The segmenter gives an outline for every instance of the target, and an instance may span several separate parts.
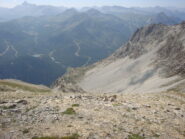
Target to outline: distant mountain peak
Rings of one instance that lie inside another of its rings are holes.
[[[21,4],[24,5],[30,4],[26,1],[25,1]]]
[[[25,1],[20,5],[23,6],[37,6],[34,4],[30,3],[26,1]]]
[[[71,15],[78,13],[78,11],[76,9],[72,8],[65,10],[64,13],[61,13],[66,15],[73,14]]]
[[[90,9],[86,12],[94,14],[99,14],[100,12],[98,10],[94,9],[90,8],[92,9]]]

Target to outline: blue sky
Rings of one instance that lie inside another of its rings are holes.
[[[111,5],[115,5],[127,7],[152,7],[156,6],[171,7],[178,7],[185,8],[185,0],[26,0],[27,1],[27,2],[36,4],[41,5],[43,4],[48,5],[62,6],[75,7],[93,6]],[[0,7],[13,7],[16,5],[20,4],[25,1],[25,0],[0,0]]]

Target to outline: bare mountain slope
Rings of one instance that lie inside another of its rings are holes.
[[[112,55],[106,59],[89,67],[85,67],[81,69],[73,70],[57,80],[54,85],[54,88],[64,88],[70,84],[89,92],[153,92],[157,92],[173,88],[179,84],[183,84],[185,81],[185,48],[185,23],[180,24],[172,26],[167,26],[160,24],[150,25],[140,29],[138,29],[129,42],[124,46],[119,49]]]

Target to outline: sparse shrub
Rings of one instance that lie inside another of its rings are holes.
[[[123,104],[117,103],[113,103],[115,104],[111,104],[116,107],[117,106],[121,106]]]
[[[76,133],[70,136],[61,137],[61,139],[78,139],[79,138],[79,134]]]
[[[12,109],[16,107],[16,105],[14,103],[13,105],[7,106],[1,106],[0,108],[5,109]]]
[[[44,137],[34,137],[31,139],[78,139],[79,138],[79,134],[75,133],[76,134],[72,134],[71,136],[57,137],[48,137],[50,136]]]
[[[28,129],[24,129],[22,132],[24,133],[22,134],[26,134],[30,132],[29,131]]]
[[[72,115],[76,114],[75,110],[72,108],[67,108],[63,113],[63,114]]]
[[[34,137],[31,139],[59,139],[61,138],[55,137]]]
[[[81,105],[77,104],[72,104],[72,107],[79,107]]]
[[[138,134],[132,134],[128,136],[128,139],[146,139],[143,137]]]

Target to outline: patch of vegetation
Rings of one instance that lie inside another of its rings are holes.
[[[146,139],[143,137],[138,134],[132,134],[128,136],[128,139]]]
[[[75,133],[76,134],[72,134],[71,136],[57,137],[48,137],[50,136],[44,137],[34,137],[31,139],[78,139],[79,138],[79,134]]]
[[[61,139],[77,139],[81,136],[77,133],[74,134],[70,136],[61,137]]]
[[[56,137],[34,137],[31,139],[60,139],[62,138]]]
[[[12,88],[16,88],[27,91],[32,92],[50,92],[50,89],[43,89],[35,87],[34,87],[27,85],[19,83],[12,82],[8,81],[0,81],[0,85],[3,85],[8,86]]]
[[[67,108],[62,114],[72,115],[76,114],[75,110],[72,108]]]
[[[24,133],[22,134],[26,134],[30,132],[29,131],[28,129],[24,129],[22,132]]]
[[[79,107],[81,105],[77,104],[72,104],[72,107]]]
[[[113,103],[115,104],[111,104],[116,107],[117,106],[121,106],[123,104],[117,103]]]
[[[8,109],[12,109],[16,107],[16,105],[12,105],[8,106],[0,106],[0,108],[5,110]]]

